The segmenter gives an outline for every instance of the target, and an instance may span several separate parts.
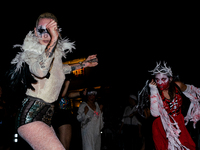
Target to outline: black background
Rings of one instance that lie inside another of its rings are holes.
[[[99,65],[92,69],[91,77],[88,82],[103,85],[110,85],[116,88],[117,93],[122,93],[126,91],[135,91],[140,90],[147,80],[152,78],[148,70],[152,70],[155,66],[157,61],[166,61],[171,68],[174,74],[178,74],[183,82],[199,86],[199,26],[199,11],[195,3],[147,3],[143,2],[139,3],[118,2],[76,2],[72,1],[60,2],[58,1],[52,2],[31,1],[21,4],[17,2],[10,4],[6,2],[8,4],[2,5],[7,9],[1,9],[1,38],[0,67],[2,76],[8,67],[10,62],[19,50],[12,48],[14,44],[22,44],[27,33],[35,28],[35,21],[40,14],[46,12],[50,12],[57,16],[59,25],[62,29],[62,36],[70,39],[70,41],[75,41],[76,46],[76,50],[67,56],[67,60],[84,57],[93,54],[97,54],[99,61]]]

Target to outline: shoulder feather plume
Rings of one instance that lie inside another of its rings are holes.
[[[38,60],[39,56],[45,52],[46,46],[39,43],[39,38],[34,35],[33,31],[30,31],[26,36],[22,45],[17,44],[12,47],[14,48],[19,47],[21,50],[11,62],[12,67],[8,70],[6,74],[10,81],[9,80],[10,84],[11,87],[15,87],[20,84],[23,84],[24,86],[25,92],[27,88],[30,88],[34,90],[33,86],[31,84],[37,82],[31,74],[29,70],[29,62],[34,59]],[[75,49],[74,42],[69,42],[69,40],[60,38],[56,47],[55,54],[54,52],[55,57],[66,57],[66,55],[68,52],[72,52],[72,49]]]

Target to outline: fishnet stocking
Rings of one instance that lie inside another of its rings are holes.
[[[40,121],[34,121],[36,122],[29,123],[22,126],[18,128],[18,132],[21,137],[28,142],[31,147],[35,150],[65,150],[65,149],[57,137],[52,127],[50,127],[44,123]]]

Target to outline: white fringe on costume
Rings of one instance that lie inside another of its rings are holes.
[[[185,118],[186,124],[185,122],[186,126],[189,121],[193,121],[193,127],[196,128],[196,126],[195,126],[198,120],[199,122],[200,118],[200,103],[199,105],[200,99],[200,89],[195,87],[192,85],[187,85],[187,89],[183,92],[184,95],[190,99],[191,103],[189,109]]]
[[[166,135],[168,139],[168,149],[171,150],[185,150],[183,149],[190,150],[183,145],[182,145],[179,139],[179,136],[181,132],[177,123],[174,119],[170,116],[168,114],[164,108],[163,103],[157,88],[156,86],[149,84],[149,85],[151,88],[151,111],[152,115],[156,117],[160,116]],[[194,121],[193,126],[195,128],[196,123],[200,120],[200,103],[199,105],[200,99],[200,89],[195,87],[192,85],[187,85],[187,89],[183,92],[184,95],[190,99],[191,103],[189,109],[185,118],[186,124],[190,121]],[[170,117],[173,120],[173,124],[170,120]]]
[[[151,88],[151,111],[152,115],[156,117],[160,116],[163,127],[166,133],[166,137],[168,138],[168,150],[190,150],[183,145],[182,145],[179,139],[179,136],[181,132],[177,123],[171,116],[172,121],[173,119],[173,124],[170,120],[170,117],[167,112],[164,108],[161,96],[160,95],[156,86],[154,85],[149,84],[149,85]]]

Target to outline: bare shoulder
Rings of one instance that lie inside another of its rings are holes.
[[[187,88],[187,86],[183,83],[179,81],[174,82],[179,86],[182,92],[186,90]]]
[[[179,81],[174,82],[180,87],[181,87],[183,83]]]

